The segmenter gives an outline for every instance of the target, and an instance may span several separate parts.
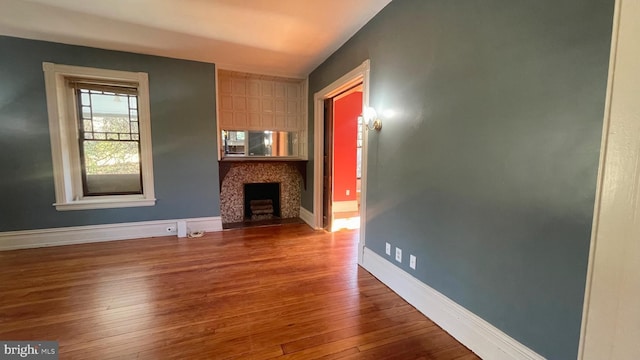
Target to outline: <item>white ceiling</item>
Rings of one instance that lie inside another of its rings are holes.
[[[220,68],[302,78],[307,75],[392,0],[93,0],[0,0],[0,34],[42,40],[216,63]],[[6,55],[7,49],[0,49]]]

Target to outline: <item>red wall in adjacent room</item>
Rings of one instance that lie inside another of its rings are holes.
[[[362,92],[357,91],[338,99],[334,103],[334,128],[333,151],[334,163],[333,186],[333,201],[349,201],[356,200],[356,182],[357,152],[356,148],[357,140],[357,118],[362,112]],[[350,190],[350,195],[346,196],[346,190]]]

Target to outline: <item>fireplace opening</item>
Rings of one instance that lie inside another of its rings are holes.
[[[245,220],[254,221],[274,219],[280,218],[281,214],[280,203],[280,183],[249,183],[244,185],[244,212]]]

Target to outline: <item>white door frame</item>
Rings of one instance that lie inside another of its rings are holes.
[[[640,326],[640,216],[640,65],[636,62],[640,55],[640,3],[636,0],[618,0],[615,5],[609,74],[594,217],[578,359],[584,360],[599,359],[640,359]]]
[[[332,97],[360,83],[363,85],[363,109],[369,106],[369,83],[370,61],[366,60],[359,66],[349,72],[318,92],[314,94],[313,107],[314,105],[314,204],[313,209],[314,227],[320,230],[323,226],[323,185],[324,163],[323,159],[324,153],[324,100]],[[358,249],[358,264],[362,265],[362,259],[365,243],[366,196],[367,178],[367,167],[368,131],[363,128],[363,135],[361,183],[360,224],[360,231]]]

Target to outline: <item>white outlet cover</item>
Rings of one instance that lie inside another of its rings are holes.
[[[415,271],[416,267],[416,256],[411,254],[410,257],[410,262],[409,264],[410,268],[414,269]]]
[[[391,247],[390,243],[386,243],[386,245],[385,249],[386,255],[391,255]]]
[[[395,259],[396,261],[401,263],[402,261],[402,251],[401,249],[396,247],[395,252]]]

